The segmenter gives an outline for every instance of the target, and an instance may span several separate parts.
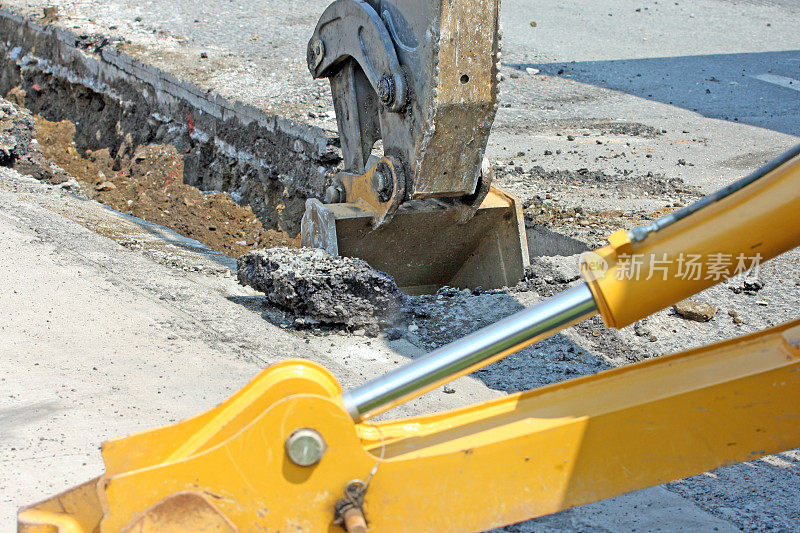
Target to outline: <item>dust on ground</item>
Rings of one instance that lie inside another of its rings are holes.
[[[77,179],[86,195],[117,210],[170,228],[185,236],[196,239],[214,250],[235,258],[255,248],[280,246],[299,247],[299,240],[279,231],[265,228],[249,206],[238,205],[226,192],[205,192],[183,183],[184,160],[173,145],[146,145],[138,147],[123,146],[116,158],[111,156],[108,149],[79,153],[74,144],[75,126],[71,121],[52,122],[36,115],[37,138],[45,157],[53,160],[58,166]]]

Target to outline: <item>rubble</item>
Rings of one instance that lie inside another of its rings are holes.
[[[647,338],[651,342],[656,342],[658,339],[652,331],[645,325],[647,321],[639,321],[634,324],[634,331],[635,335],[639,337],[643,337]]]
[[[525,277],[513,288],[513,292],[523,292],[532,290],[544,296],[550,296],[567,288],[567,286],[580,278],[579,265],[579,254],[563,256],[544,256],[532,257],[530,266],[526,268]]]
[[[732,319],[733,323],[736,325],[741,325],[743,322],[739,314],[736,310],[730,309],[732,310],[728,310],[728,314]]]
[[[51,184],[62,184],[70,180],[70,176],[50,160],[43,155],[41,148],[36,140],[36,126],[34,120],[29,113],[15,104],[4,99],[0,99],[0,165],[13,168],[22,174],[28,175]]]
[[[385,331],[385,332],[387,340],[391,341],[398,340],[403,337],[403,333],[400,329],[394,328],[390,328]]]
[[[764,286],[763,281],[754,277],[742,276],[737,276],[728,280],[727,287],[735,294],[739,294],[743,293],[747,295],[753,295],[760,291]]]
[[[717,308],[707,303],[687,299],[672,306],[673,310],[679,315],[686,319],[698,322],[708,322],[714,317],[718,310]]]
[[[266,295],[268,301],[290,311],[307,325],[315,323],[320,324],[342,326],[355,330],[364,328],[368,334],[376,334],[381,325],[391,325],[402,313],[406,297],[402,294],[392,277],[371,267],[364,260],[332,256],[323,250],[307,248],[297,249],[279,247],[251,251],[238,259],[238,279],[241,284],[250,286]]]

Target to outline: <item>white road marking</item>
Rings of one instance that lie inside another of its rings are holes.
[[[756,79],[769,83],[798,91],[800,91],[800,80],[772,74],[759,74],[761,75],[750,76]]]

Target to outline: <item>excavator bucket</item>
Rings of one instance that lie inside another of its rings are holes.
[[[492,171],[485,155],[489,134],[498,106],[499,61],[500,57],[499,0],[334,0],[323,13],[308,44],[307,62],[314,78],[329,78],[342,153],[342,166],[331,176],[324,203],[314,199],[309,200],[303,222],[302,244],[325,249],[333,254],[364,259],[373,267],[390,274],[407,293],[430,293],[445,285],[466,288],[497,288],[517,283],[528,264],[527,243],[519,203],[514,197],[492,186]]]
[[[412,202],[408,208],[401,207],[390,221],[377,229],[373,229],[373,213],[358,203],[324,204],[315,199],[308,200],[303,221],[302,240],[304,245],[321,248],[334,255],[364,259],[373,267],[392,275],[401,289],[410,294],[430,293],[445,285],[461,288],[481,287],[491,289],[513,285],[522,278],[529,261],[526,233],[520,205],[516,198],[497,188],[492,187],[473,217],[465,223],[456,223],[459,212],[447,204],[434,200]]]
[[[103,515],[103,510],[98,497],[97,489],[98,477],[42,502],[33,505],[20,511],[18,519],[18,533],[85,533],[99,531],[99,524]]]

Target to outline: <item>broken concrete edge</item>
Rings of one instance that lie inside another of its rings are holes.
[[[0,76],[0,90],[4,94],[19,85],[26,93],[25,105],[34,113],[39,113],[51,120],[69,119],[77,124],[76,145],[79,150],[109,148],[113,155],[145,143],[173,143],[185,156],[185,181],[202,189],[228,192],[240,204],[249,205],[268,228],[279,228],[293,235],[298,232],[305,199],[321,196],[328,181],[327,175],[342,160],[336,137],[323,129],[267,112],[239,101],[231,101],[218,94],[134,58],[108,43],[89,50],[75,34],[62,28],[43,25],[5,9],[0,9],[0,54],[4,67]]]
[[[376,335],[380,325],[390,324],[400,315],[405,297],[400,291],[392,277],[371,267],[364,260],[333,256],[318,248],[294,249],[278,247],[274,248],[254,250],[237,259],[237,276],[240,284],[249,286],[265,294],[268,301],[292,313],[304,325],[341,325],[351,328],[365,327],[369,331]]]

